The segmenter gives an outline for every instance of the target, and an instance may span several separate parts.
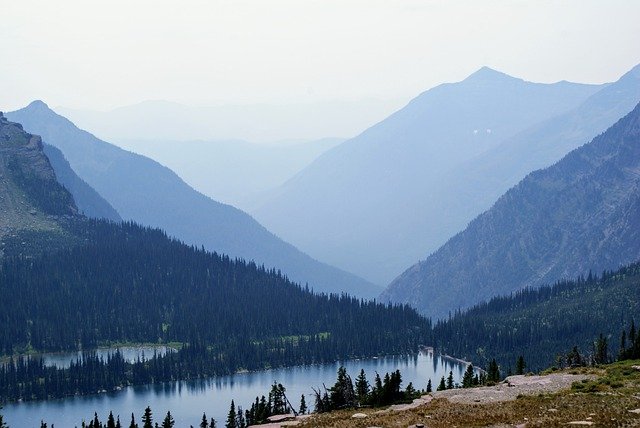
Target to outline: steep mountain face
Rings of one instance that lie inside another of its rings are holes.
[[[60,150],[48,144],[43,144],[43,151],[49,160],[55,172],[57,180],[61,184],[71,193],[80,212],[86,216],[92,218],[101,218],[117,222],[122,220],[117,212],[108,202],[83,180],[77,176]]]
[[[397,302],[409,302],[425,314],[434,317],[442,317],[452,310],[468,307],[496,295],[504,294],[529,286],[536,286],[563,278],[574,277],[592,270],[612,269],[640,258],[640,104],[633,111],[591,142],[571,152],[555,165],[532,173],[498,200],[492,208],[471,222],[469,226],[424,261],[413,266],[396,279],[382,295],[382,299]]]
[[[632,110],[640,100],[640,66],[636,66],[617,81],[600,90],[575,109],[537,124],[505,141],[495,148],[484,153],[447,172],[440,181],[446,185],[430,189],[418,198],[423,203],[419,210],[425,214],[420,225],[415,229],[432,231],[430,242],[443,243],[456,232],[462,230],[476,216],[490,208],[498,198],[532,171],[552,165],[569,152],[594,138]],[[437,249],[429,246],[422,257]]]
[[[43,152],[43,145],[40,137],[25,132],[19,124],[9,122],[0,112],[0,256],[10,249],[18,253],[30,250],[22,245],[20,238],[29,233],[40,233],[44,235],[62,238],[67,234],[60,225],[61,219],[79,217],[78,210],[70,193],[57,182],[55,173],[49,161]]]
[[[52,111],[42,102],[36,101],[25,108],[6,115],[33,132],[41,135],[46,142],[60,149],[75,172],[110,203],[124,219],[163,229],[173,236],[187,243],[202,246],[209,250],[253,261],[280,269],[294,281],[308,284],[317,291],[328,292],[348,292],[361,297],[374,297],[381,289],[356,276],[316,261],[275,236],[263,227],[247,214],[233,207],[216,202],[193,190],[169,169],[148,158],[117,148],[74,126],[71,122]]]
[[[462,227],[457,218],[430,211],[431,201],[422,197],[443,186],[442,178],[445,173],[473,158],[496,147],[508,138],[546,119],[570,111],[601,87],[563,82],[551,85],[526,82],[484,67],[462,82],[441,85],[422,94],[396,113],[354,138],[327,152],[295,177],[273,192],[268,201],[254,212],[258,219],[277,234],[318,258],[356,273],[377,283],[387,283],[407,266],[441,243]],[[433,216],[442,219],[437,226],[430,226]]]

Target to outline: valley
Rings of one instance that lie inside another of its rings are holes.
[[[627,0],[540,2],[416,1],[388,2],[284,0],[236,0],[165,2],[61,0],[55,3],[26,0],[1,6],[0,117],[0,428],[210,428],[355,427],[370,428],[640,426],[640,50],[640,3]]]

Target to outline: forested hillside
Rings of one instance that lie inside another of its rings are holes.
[[[593,274],[570,281],[563,281],[536,289],[528,288],[508,296],[494,298],[488,302],[474,307],[447,320],[436,323],[433,332],[433,342],[440,350],[460,358],[467,358],[484,367],[491,358],[496,358],[506,373],[509,366],[515,370],[516,357],[523,355],[531,371],[543,369],[556,363],[556,356],[565,354],[576,345],[585,357],[592,352],[594,340],[601,333],[608,339],[610,356],[615,357],[620,347],[620,334],[623,329],[628,330],[633,321],[640,322],[640,264],[633,264],[613,272],[604,272],[600,276]]]
[[[408,307],[391,308],[381,304],[365,303],[350,297],[315,295],[291,282],[278,272],[187,246],[169,238],[162,232],[130,224],[116,225],[100,221],[85,221],[74,224],[73,233],[87,243],[37,258],[7,257],[0,271],[0,311],[3,315],[0,333],[0,353],[6,354],[25,349],[58,350],[86,349],[110,342],[191,342],[195,340],[222,348],[233,343],[252,343],[271,338],[322,335],[330,342],[341,342],[335,356],[352,356],[415,349],[423,338],[428,323]]]

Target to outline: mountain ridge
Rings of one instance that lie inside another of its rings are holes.
[[[440,175],[455,166],[494,147],[506,138],[543,120],[571,109],[598,90],[600,86],[573,84],[541,84],[528,82],[496,72],[482,70],[460,82],[442,84],[420,94],[401,109],[358,135],[321,155],[313,163],[272,193],[267,203],[252,211],[256,218],[276,233],[318,258],[361,275],[378,283],[388,283],[408,265],[425,253],[424,240],[414,238],[423,215],[416,206],[423,192],[441,184]]]
[[[572,151],[551,167],[533,172],[501,197],[490,209],[473,220],[465,230],[457,234],[424,261],[414,265],[393,281],[381,296],[381,300],[411,302],[424,314],[440,318],[452,310],[463,309],[494,296],[586,273],[590,270],[612,269],[640,258],[640,166],[640,103],[632,111],[590,142]]]
[[[306,283],[316,291],[339,293],[348,292],[361,297],[374,297],[380,292],[380,288],[358,277],[315,260],[275,236],[247,214],[229,205],[219,203],[192,189],[171,170],[148,158],[128,152],[101,140],[89,133],[79,129],[70,121],[54,112],[42,101],[35,101],[23,109],[6,114],[12,119],[23,124],[25,128],[41,135],[45,141],[61,150],[75,172],[113,206],[124,220],[132,220],[145,225],[162,228],[169,234],[189,244],[204,245],[207,249],[280,269],[295,282]]]

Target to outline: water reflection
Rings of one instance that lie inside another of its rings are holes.
[[[226,417],[231,399],[244,408],[251,405],[256,396],[268,394],[271,384],[275,381],[284,384],[288,398],[296,407],[303,393],[308,404],[313,404],[312,387],[318,388],[324,384],[328,387],[334,384],[339,363],[303,366],[223,376],[212,378],[125,388],[121,391],[83,397],[71,397],[66,399],[21,403],[6,405],[3,411],[7,423],[13,428],[38,428],[42,419],[60,428],[80,426],[83,418],[90,418],[95,411],[104,420],[111,409],[120,416],[123,424],[128,425],[132,411],[138,420],[145,407],[149,405],[159,421],[169,409],[176,420],[176,426],[197,426],[203,412],[219,421],[221,427]],[[424,389],[430,378],[435,388],[442,376],[448,377],[449,370],[453,372],[454,381],[461,382],[465,366],[455,361],[443,359],[428,352],[418,354],[362,360],[351,360],[343,363],[353,380],[363,368],[369,381],[373,381],[376,371],[382,376],[387,372],[401,370],[404,388],[411,381],[416,389]]]

